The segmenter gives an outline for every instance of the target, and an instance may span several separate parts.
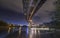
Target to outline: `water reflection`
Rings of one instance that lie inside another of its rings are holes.
[[[10,32],[11,28],[9,26],[8,31],[8,35]]]
[[[19,36],[21,32],[21,26],[19,29]]]
[[[25,27],[11,27],[13,28],[9,27],[10,28],[6,31],[4,31],[6,30],[2,31],[2,33],[0,33],[0,38],[57,38],[55,32],[55,31],[43,30],[42,30],[39,28],[41,30],[37,30],[37,28],[33,28],[29,29],[28,26],[23,26]]]

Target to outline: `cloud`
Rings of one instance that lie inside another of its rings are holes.
[[[4,8],[6,8],[19,12],[23,12],[23,7],[22,0],[0,0],[0,6]]]
[[[27,22],[24,14],[23,13],[19,13],[15,11],[8,9],[0,8],[0,20],[3,20],[9,23],[20,24],[27,24]]]
[[[7,12],[8,15],[10,15],[9,17],[10,19],[9,20],[12,20],[15,21],[15,20],[18,20],[18,21],[22,19],[23,20],[25,17],[23,17],[21,18],[21,15],[19,15],[17,16],[17,14],[14,13],[20,13],[20,14],[23,12],[23,4],[22,4],[22,0],[0,0],[0,9],[1,7],[5,9],[9,9],[16,12],[11,12],[9,11],[10,13]],[[55,10],[55,6],[53,5],[53,2],[55,2],[56,0],[47,0],[47,2],[39,9],[36,14],[33,16],[33,21],[34,23],[43,23],[43,22],[50,22],[51,21],[51,16],[49,14],[51,14],[51,11],[54,11]],[[1,16],[3,20],[3,18],[6,18],[7,19],[8,18],[7,15],[3,15],[3,16]],[[15,20],[13,20],[13,17],[14,17]],[[6,11],[3,14],[5,14]],[[0,15],[2,15],[1,13]],[[47,11],[49,11],[47,12]],[[12,16],[11,15],[12,14]],[[13,16],[13,15],[15,15]],[[8,11],[8,10],[7,10]],[[2,12],[1,12],[2,13]],[[23,15],[24,16],[24,15]]]
[[[41,23],[48,22],[52,21],[51,17],[53,17],[49,14],[53,14],[52,11],[54,11],[56,7],[55,6],[53,3],[57,0],[47,0],[45,4],[41,7],[33,17],[33,22],[35,23],[39,23],[40,24]]]

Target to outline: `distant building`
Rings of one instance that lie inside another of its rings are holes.
[[[55,21],[51,21],[53,22],[45,23],[44,24],[44,25],[49,27],[50,28],[54,28],[55,26]]]
[[[21,27],[21,30],[26,32],[28,28],[28,26],[24,25]]]

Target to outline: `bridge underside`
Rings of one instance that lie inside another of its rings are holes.
[[[32,17],[35,16],[33,15],[37,13],[37,12],[42,6],[46,1],[47,0],[24,0],[22,1],[23,3],[23,9],[25,16],[26,14],[26,19],[30,26],[31,24],[32,26],[33,21],[32,23]]]

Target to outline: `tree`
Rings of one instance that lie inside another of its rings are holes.
[[[8,24],[6,22],[2,21],[0,21],[0,26],[7,26]]]
[[[54,28],[59,28],[60,30],[60,0],[57,0],[56,9],[55,18],[56,20],[55,21],[56,27]]]
[[[9,29],[8,28],[8,24],[5,22],[0,20],[0,31],[5,30]]]

